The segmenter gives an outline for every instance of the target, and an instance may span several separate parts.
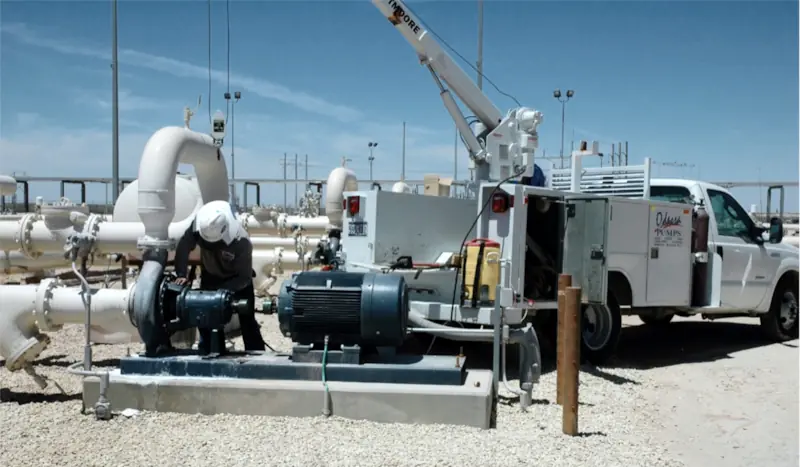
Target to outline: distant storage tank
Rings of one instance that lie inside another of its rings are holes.
[[[410,186],[404,182],[400,181],[397,181],[392,187],[391,191],[397,193],[411,193],[412,191]]]
[[[330,174],[327,181],[325,205],[325,212],[331,225],[340,227],[342,223],[342,216],[343,210],[342,203],[344,198],[342,194],[346,191],[358,191],[358,183],[354,172],[344,167],[336,167]]]
[[[0,196],[12,196],[16,193],[17,189],[17,181],[13,177],[6,175],[0,175]]]
[[[202,203],[202,198],[199,188],[195,179],[184,176],[177,176],[175,182],[175,215],[172,222],[178,222],[183,220],[190,216]],[[126,186],[124,190],[119,194],[118,199],[114,207],[113,216],[113,222],[140,222],[138,211],[138,180],[136,180]]]

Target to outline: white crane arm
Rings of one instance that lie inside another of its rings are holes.
[[[436,73],[472,112],[489,131],[494,130],[503,118],[500,111],[483,93],[472,80],[439,45],[435,39],[423,25],[420,20],[413,15],[401,0],[372,0],[373,3],[404,37],[417,52],[422,63],[431,67]]]

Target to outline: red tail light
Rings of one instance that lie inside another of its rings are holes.
[[[509,197],[509,195],[505,193],[497,193],[493,195],[491,203],[492,212],[497,213],[505,213],[511,207],[513,207],[513,197]]]
[[[347,211],[350,216],[354,216],[359,213],[360,209],[360,197],[356,196],[352,196],[347,199]]]

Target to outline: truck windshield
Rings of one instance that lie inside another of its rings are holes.
[[[675,203],[691,204],[692,200],[690,192],[687,188],[679,186],[650,186],[650,199],[658,201],[672,202]]]

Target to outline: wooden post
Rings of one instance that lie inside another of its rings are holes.
[[[564,379],[563,373],[564,365],[563,353],[565,340],[563,336],[564,327],[565,307],[566,303],[565,298],[566,288],[572,286],[572,279],[571,275],[564,274],[560,274],[558,278],[558,287],[557,302],[558,306],[557,317],[557,336],[556,340],[557,354],[557,391],[556,400],[557,404],[561,405],[563,401],[562,395],[563,393],[562,387]]]
[[[578,433],[579,377],[580,365],[580,331],[581,297],[582,293],[580,287],[567,287],[565,295],[565,307],[566,311],[564,325],[564,364],[562,392],[562,432],[575,437]]]

